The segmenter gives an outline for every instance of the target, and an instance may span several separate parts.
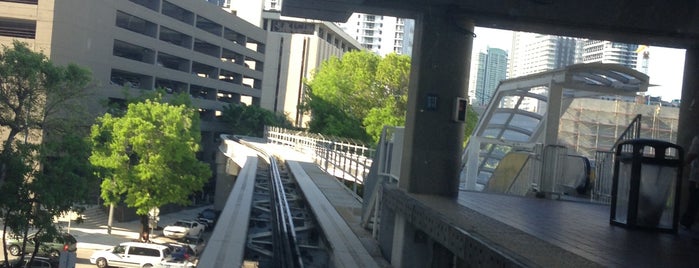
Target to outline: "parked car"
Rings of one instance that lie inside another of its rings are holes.
[[[192,262],[197,259],[197,255],[193,248],[189,245],[185,244],[179,244],[173,243],[168,245],[171,250],[171,255],[166,259],[176,262],[180,262],[187,261]]]
[[[184,237],[186,238],[179,239],[179,244],[185,244],[190,246],[194,251],[197,256],[201,254],[206,244],[205,243],[204,239],[200,237]]]
[[[59,268],[59,263],[57,259],[52,259],[47,257],[35,256],[33,260],[30,261],[31,255],[25,255],[22,264],[18,264],[19,259],[9,260],[10,267],[33,268]],[[0,260],[0,267],[5,267],[5,262]]]
[[[207,231],[212,229],[213,227],[212,223],[210,226],[210,223],[205,220],[199,219],[197,219],[195,220],[204,226],[204,231]]]
[[[210,208],[206,208],[208,209],[205,209],[199,213],[198,214],[197,219],[206,222],[209,229],[213,229],[213,228],[217,221],[219,216],[220,216],[220,211]]]
[[[77,249],[77,241],[71,234],[63,233],[53,239],[40,242],[38,254],[40,256],[47,256],[52,259],[58,259],[61,251],[75,252]],[[21,237],[11,236],[6,242],[6,247],[11,255],[18,256],[23,253],[22,250],[23,239]],[[25,251],[28,253],[33,253],[35,248],[35,241],[38,233],[28,234]]]
[[[198,237],[203,233],[204,229],[204,225],[194,220],[177,220],[174,224],[166,226],[163,230],[163,235],[167,237],[172,238],[178,239],[186,237]]]
[[[90,263],[95,264],[100,268],[105,268],[110,266],[125,267],[153,267],[162,262],[165,258],[171,254],[171,250],[168,246],[159,244],[134,242],[124,242],[112,248],[94,252],[90,257]]]

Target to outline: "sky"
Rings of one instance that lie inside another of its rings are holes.
[[[665,101],[670,101],[674,99],[680,99],[681,95],[681,89],[684,64],[684,58],[685,50],[661,47],[649,47],[648,50],[650,55],[648,65],[648,74],[650,78],[650,84],[655,86],[650,86],[646,95],[655,96],[660,96]],[[510,52],[511,48],[512,31],[487,28],[477,27],[475,29],[476,36],[473,47],[475,52],[483,50],[488,47],[500,48]]]

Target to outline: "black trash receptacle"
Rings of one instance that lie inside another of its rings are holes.
[[[621,142],[616,149],[614,169],[610,223],[616,225],[627,227],[672,232],[677,232],[678,224],[681,180],[683,157],[683,151],[681,147],[672,143],[657,140],[643,139],[636,139]]]

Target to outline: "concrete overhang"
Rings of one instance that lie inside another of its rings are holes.
[[[699,47],[699,1],[690,0],[684,1],[670,0],[590,0],[586,1],[568,0],[492,0],[486,1],[464,0],[283,0],[282,15],[340,22],[346,21],[353,12],[357,12],[402,17],[414,17],[418,14],[430,15],[429,11],[447,8],[454,19],[465,19],[472,20],[476,26],[566,36],[680,48]]]

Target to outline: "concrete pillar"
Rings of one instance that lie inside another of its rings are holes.
[[[562,111],[562,92],[563,90],[562,86],[554,83],[549,83],[549,94],[548,109],[546,117],[546,124],[544,142],[544,146],[551,145],[558,145],[559,122],[561,117]]]
[[[430,267],[430,262],[440,263],[436,260],[432,260],[433,256],[429,246],[430,245],[428,235],[417,229],[408,222],[404,215],[395,214],[395,223],[393,231],[393,246],[391,254],[391,264],[393,267],[414,268]],[[447,266],[432,266],[435,267],[449,267]]]
[[[455,255],[451,252],[447,248],[435,241],[431,239],[431,256],[430,267],[455,267],[456,263]]]
[[[454,198],[458,195],[460,160],[465,125],[452,121],[456,97],[467,97],[467,92],[474,26],[473,22],[453,17],[446,6],[430,7],[416,18],[415,36],[410,80],[409,97],[399,186],[411,193],[430,194]]]
[[[699,76],[696,75],[699,73],[699,45],[692,48],[686,49],[685,62],[683,77],[681,101],[679,117],[677,142],[683,149],[688,150],[694,135],[699,135],[699,124],[695,123],[699,121]],[[685,210],[688,198],[688,193],[687,189],[688,181],[689,166],[685,167],[682,181],[681,202],[681,214]]]

